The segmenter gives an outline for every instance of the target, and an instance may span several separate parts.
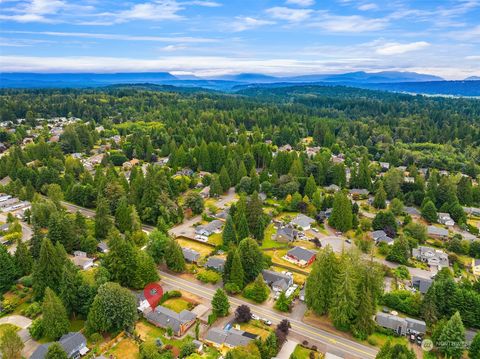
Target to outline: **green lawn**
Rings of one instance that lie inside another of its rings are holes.
[[[288,245],[285,243],[281,243],[274,240],[275,228],[274,224],[270,223],[267,227],[265,231],[264,238],[261,248],[264,249],[285,247]]]
[[[406,337],[399,337],[391,336],[380,333],[375,332],[368,337],[367,342],[376,346],[379,347],[383,346],[388,340],[391,340],[392,344],[402,344],[406,345],[407,341]]]
[[[222,237],[222,233],[215,233],[208,237],[208,242],[215,245],[216,246],[222,245],[223,240]]]
[[[191,309],[193,305],[189,302],[184,299],[180,298],[171,298],[164,302],[162,305],[178,313],[179,313],[183,310],[187,310]]]
[[[135,328],[136,331],[143,340],[148,341],[153,341],[160,337],[164,345],[171,345],[180,348],[186,343],[190,342],[193,338],[188,335],[180,339],[167,339],[165,336],[165,330],[157,327],[149,323],[145,319],[141,319],[143,320],[138,321]]]
[[[118,359],[137,359],[139,356],[139,348],[133,339],[128,338],[124,338],[117,344],[108,351],[106,356],[112,355]]]
[[[301,345],[297,345],[294,350],[293,354],[296,359],[309,359],[311,350],[303,347]],[[319,358],[319,353],[315,352],[314,351],[315,357],[315,358]]]
[[[70,321],[70,329],[68,329],[72,332],[77,332],[84,328],[85,320],[79,319],[74,319]]]

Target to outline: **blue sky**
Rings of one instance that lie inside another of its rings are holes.
[[[386,70],[413,71],[438,75],[448,79],[459,79],[480,74],[480,0],[357,0],[241,0],[152,0],[130,1],[100,0],[0,0],[0,71],[53,72],[118,72],[169,71],[175,74],[194,74],[202,76],[249,72],[283,75],[321,73],[337,73],[363,70],[372,72]]]

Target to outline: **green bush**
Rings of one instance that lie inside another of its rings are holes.
[[[237,284],[233,283],[226,283],[224,287],[225,291],[230,294],[237,294],[241,292],[241,288],[239,288]]]
[[[182,296],[181,292],[176,290],[171,290],[173,291],[169,291],[165,292],[160,300],[159,304],[161,304],[168,300],[168,299],[175,298],[179,298]]]
[[[212,270],[204,270],[197,274],[196,278],[204,283],[210,283],[215,284],[219,282],[221,278],[220,274]]]
[[[102,335],[98,333],[94,333],[90,335],[90,341],[94,344],[100,343],[103,339]]]
[[[383,304],[391,308],[415,317],[419,316],[421,308],[422,303],[422,299],[420,293],[412,293],[406,290],[397,290],[384,294],[383,299]]]
[[[38,340],[38,339],[42,338],[44,330],[43,325],[42,319],[41,318],[37,318],[39,319],[34,320],[28,329],[31,336],[34,340]]]
[[[36,317],[41,314],[42,310],[42,308],[40,304],[38,302],[34,302],[24,311],[24,315],[32,319]]]

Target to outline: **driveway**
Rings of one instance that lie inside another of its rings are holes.
[[[22,351],[22,355],[28,359],[32,354],[38,347],[40,344],[31,338],[28,329],[32,322],[32,320],[26,317],[18,315],[9,315],[11,316],[4,317],[0,319],[0,324],[11,324],[21,328],[17,333],[22,340],[25,346]]]
[[[284,344],[279,352],[276,357],[278,359],[289,359],[294,350],[298,343],[297,342],[290,339],[288,339]]]

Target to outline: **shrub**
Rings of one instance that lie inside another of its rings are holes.
[[[387,306],[394,309],[402,312],[412,316],[418,316],[420,313],[422,302],[421,295],[418,293],[412,293],[406,290],[397,290],[384,294],[383,299],[383,303]]]
[[[41,314],[42,310],[41,306],[38,302],[34,302],[24,311],[24,315],[32,319],[36,317]]]
[[[94,333],[90,335],[90,340],[93,344],[97,344],[101,342],[103,339],[102,335],[98,333]]]
[[[22,277],[19,279],[19,283],[23,285],[25,287],[31,288],[33,283],[33,279],[31,275],[30,276],[26,276]]]
[[[196,278],[204,283],[210,283],[215,284],[219,282],[221,278],[220,274],[212,270],[204,270],[197,274]]]
[[[176,290],[171,290],[173,291],[169,291],[165,292],[160,300],[159,304],[161,304],[168,300],[169,299],[175,298],[179,298],[182,296],[181,292]]]
[[[34,340],[36,340],[40,339],[43,335],[44,330],[43,325],[42,319],[41,318],[37,318],[39,319],[34,320],[30,326],[29,326],[28,330],[31,336]]]
[[[230,294],[237,294],[241,292],[241,290],[238,286],[237,284],[233,283],[226,283],[224,287],[225,291]]]

